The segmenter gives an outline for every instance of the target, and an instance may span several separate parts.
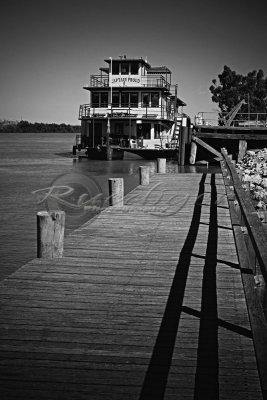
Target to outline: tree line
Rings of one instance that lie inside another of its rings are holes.
[[[21,132],[30,133],[55,133],[59,132],[74,133],[79,133],[81,128],[80,129],[80,125],[72,125],[63,123],[59,124],[53,123],[42,123],[34,122],[36,123],[31,123],[25,120],[22,120],[18,122],[0,121],[0,132],[11,133]]]
[[[242,113],[267,113],[267,78],[264,74],[263,70],[259,69],[258,71],[254,70],[245,75],[240,74],[225,65],[221,74],[217,75],[219,79],[213,79],[212,84],[209,89],[212,95],[212,101],[218,104],[221,112],[230,112],[240,101],[245,100],[239,112]]]

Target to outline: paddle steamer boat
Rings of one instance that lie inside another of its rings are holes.
[[[80,106],[79,115],[81,122],[81,135],[76,138],[76,142],[73,148],[73,152],[84,150],[89,158],[98,159],[122,159],[125,151],[134,153],[148,159],[152,159],[160,157],[169,158],[177,156],[179,149],[179,134],[183,126],[189,126],[190,122],[189,117],[183,112],[183,108],[187,104],[177,97],[177,85],[171,83],[171,71],[165,66],[153,67],[144,58],[128,58],[124,55],[117,58],[104,59],[106,66],[101,67],[99,75],[91,75],[89,85],[83,88],[89,92],[89,103]]]

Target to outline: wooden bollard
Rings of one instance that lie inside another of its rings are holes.
[[[194,165],[196,160],[197,149],[197,145],[193,140],[191,143],[191,148],[189,162],[190,165]]]
[[[166,159],[162,158],[157,158],[157,173],[166,173]]]
[[[239,145],[238,158],[238,162],[240,162],[244,157],[247,150],[247,141],[245,140],[239,140]]]
[[[123,205],[124,191],[124,179],[122,178],[109,178],[108,183],[109,181],[109,205],[111,206],[118,207],[122,207]]]
[[[64,239],[65,219],[65,211],[59,211],[51,212],[43,211],[37,213],[37,258],[59,258],[63,256]]]
[[[145,166],[139,166],[139,181],[140,185],[148,185],[149,183],[149,174],[150,170],[149,167]]]

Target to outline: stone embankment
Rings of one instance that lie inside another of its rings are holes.
[[[267,210],[267,148],[257,150],[249,150],[245,155],[242,161],[237,164],[237,168],[240,172],[241,180],[244,188],[249,191],[254,205],[257,210]]]

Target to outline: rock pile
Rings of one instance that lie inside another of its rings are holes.
[[[243,188],[249,191],[255,207],[258,210],[267,210],[267,148],[263,148],[265,149],[250,151],[252,150],[247,151],[242,161],[236,165],[237,169],[240,171],[240,175],[242,183]]]

